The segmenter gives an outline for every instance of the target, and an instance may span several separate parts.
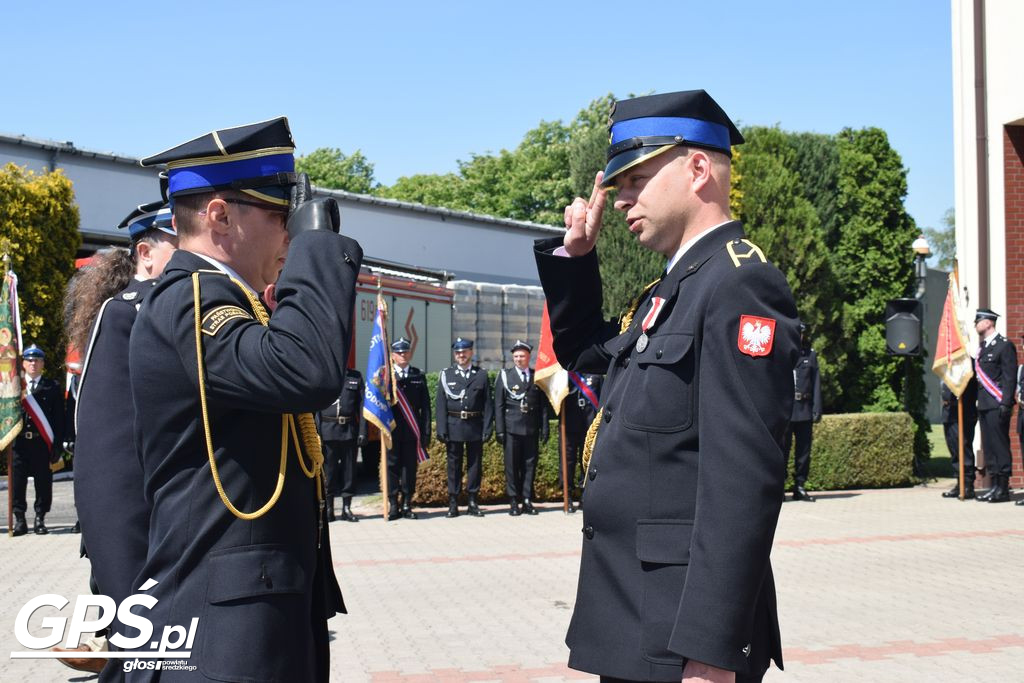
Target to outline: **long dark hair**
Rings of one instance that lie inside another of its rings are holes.
[[[90,263],[81,269],[72,277],[67,286],[64,298],[64,319],[66,335],[70,346],[79,352],[84,360],[93,326],[103,302],[124,289],[132,281],[136,269],[131,250],[120,247],[113,247],[97,252]]]

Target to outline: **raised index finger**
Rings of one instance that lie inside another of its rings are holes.
[[[598,198],[604,196],[606,191],[601,185],[604,175],[603,170],[597,172],[592,193],[588,202],[588,209],[593,208]]]

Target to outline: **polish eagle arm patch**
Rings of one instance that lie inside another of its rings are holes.
[[[252,314],[238,306],[230,305],[221,305],[209,311],[202,317],[201,324],[201,328],[203,333],[210,336],[214,336],[230,321],[238,318],[253,320]]]

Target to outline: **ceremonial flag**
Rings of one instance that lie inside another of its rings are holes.
[[[545,302],[542,317],[540,341],[538,347],[534,382],[544,391],[556,414],[560,414],[562,403],[569,390],[569,381],[568,374],[560,365],[553,350],[553,339],[551,331],[548,310]]]
[[[957,397],[961,396],[973,374],[971,360],[967,346],[967,336],[961,323],[963,319],[957,278],[955,273],[950,273],[949,284],[938,330],[933,370]]]
[[[379,293],[374,325],[369,347],[363,405],[363,417],[380,429],[381,440],[385,447],[391,449],[391,433],[395,426],[394,416],[391,407],[394,401],[393,392],[392,374],[384,321],[387,315],[385,302]]]
[[[20,333],[17,323],[18,318],[17,303],[17,279],[13,271],[8,271],[5,276],[0,297],[0,450],[6,449],[20,432],[22,427],[20,356]]]

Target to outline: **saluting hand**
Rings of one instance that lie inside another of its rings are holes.
[[[603,179],[603,171],[599,171],[596,175],[592,193],[588,202],[579,196],[570,205],[566,206],[564,213],[564,219],[567,230],[563,242],[564,247],[569,256],[574,257],[582,256],[590,252],[594,247],[601,229],[603,214],[606,202],[606,190],[600,186]]]

